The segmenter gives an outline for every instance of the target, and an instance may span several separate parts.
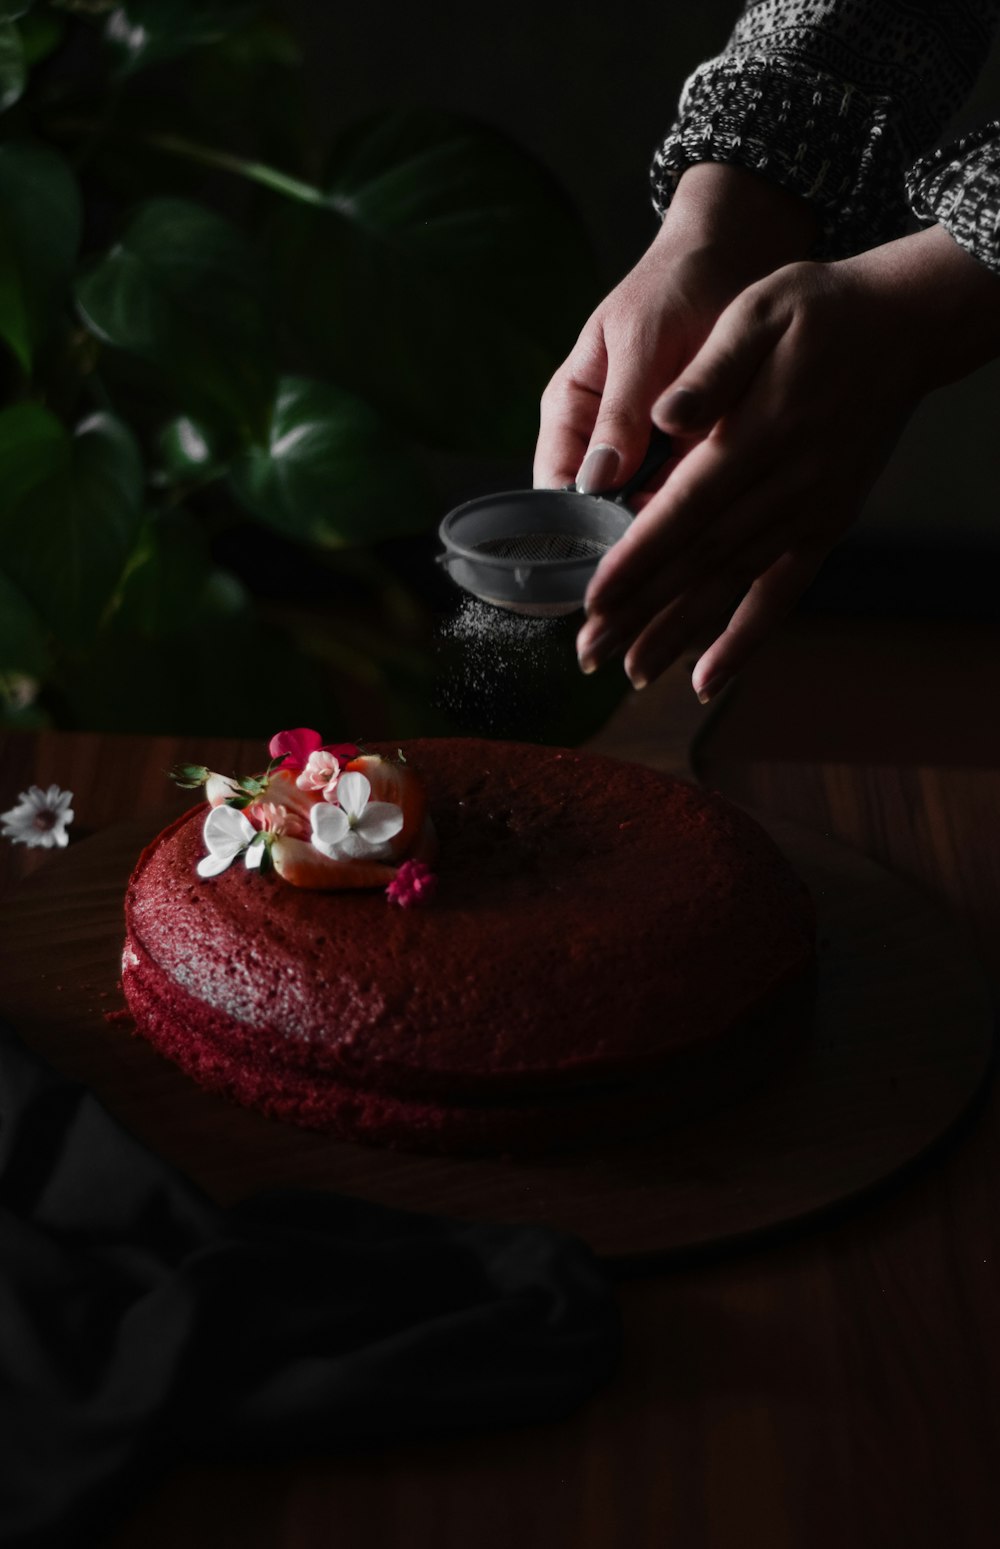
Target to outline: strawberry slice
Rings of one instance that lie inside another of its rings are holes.
[[[426,794],[422,781],[409,765],[392,761],[377,755],[361,755],[343,766],[348,770],[361,772],[369,780],[371,787],[370,800],[393,803],[402,809],[404,821],[402,829],[389,843],[394,857],[401,860],[409,855],[423,828],[426,815]]]
[[[387,864],[362,860],[336,860],[325,856],[309,842],[283,835],[272,842],[271,853],[275,870],[285,881],[296,887],[315,890],[343,890],[383,888],[395,877],[395,867]]]
[[[288,810],[301,816],[308,826],[310,810],[322,797],[320,792],[312,792],[301,790],[296,783],[297,770],[287,770],[279,768],[271,776],[268,782],[264,799],[285,806]]]

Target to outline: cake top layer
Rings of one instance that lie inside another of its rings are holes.
[[[801,971],[812,955],[814,917],[805,891],[761,827],[722,798],[652,770],[576,751],[463,739],[404,743],[406,763],[423,778],[441,849],[436,900],[427,909],[390,909],[382,892],[311,893],[238,865],[203,880],[195,869],[204,856],[204,805],[179,819],[143,853],[130,884],[126,907],[130,939],[186,991],[245,1025],[289,1059],[401,1093],[435,1090],[470,1093],[543,1086],[550,1078],[595,1080],[654,1066],[682,1048],[711,1039]]]

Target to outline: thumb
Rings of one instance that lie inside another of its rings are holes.
[[[761,365],[774,348],[788,324],[782,308],[768,304],[767,293],[755,287],[739,296],[720,316],[706,340],[681,375],[652,406],[651,417],[659,428],[679,435],[707,431],[742,399]]]
[[[586,453],[577,474],[576,487],[579,492],[591,494],[620,486],[637,470],[648,450],[651,431],[651,406],[668,376],[652,351],[638,347],[613,349],[609,341],[607,374],[600,405]]]

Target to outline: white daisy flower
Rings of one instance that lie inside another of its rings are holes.
[[[62,791],[55,783],[45,791],[35,785],[20,794],[16,805],[0,815],[1,834],[16,843],[23,843],[31,847],[65,847],[68,842],[67,828],[75,814],[70,806],[74,794],[70,791]]]

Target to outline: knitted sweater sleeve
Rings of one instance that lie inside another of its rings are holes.
[[[902,234],[912,211],[922,222],[942,222],[960,244],[1000,272],[1000,122],[991,124],[942,151],[919,160],[938,137],[970,89],[987,55],[1000,10],[1000,0],[765,0],[749,0],[722,54],[699,67],[683,87],[677,121],[656,153],[651,171],[654,205],[662,216],[685,167],[700,161],[728,162],[757,172],[811,203],[823,223],[816,256],[831,258],[857,252]]]

